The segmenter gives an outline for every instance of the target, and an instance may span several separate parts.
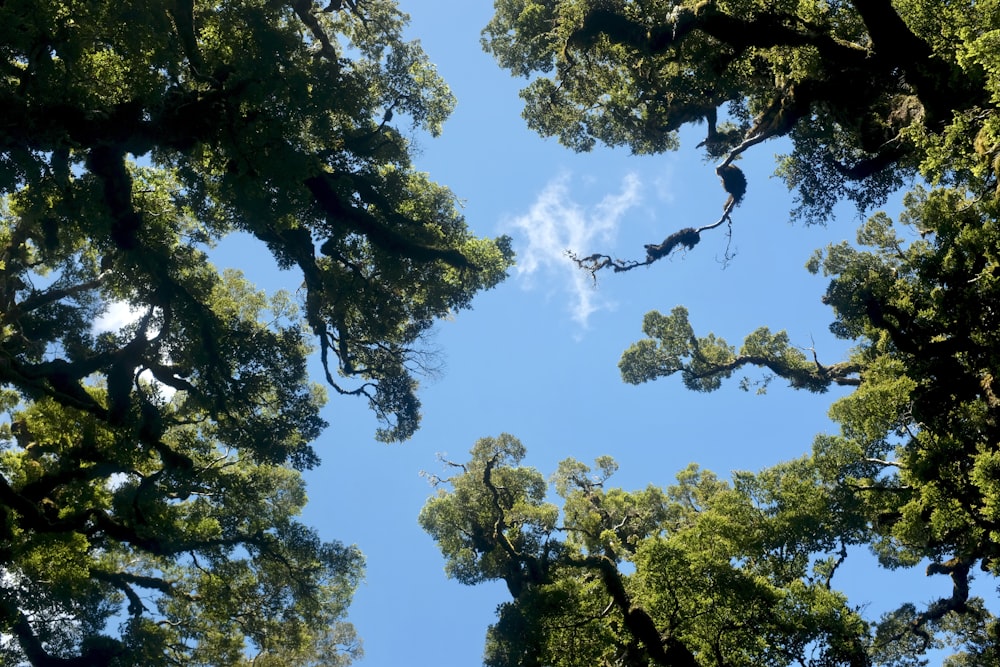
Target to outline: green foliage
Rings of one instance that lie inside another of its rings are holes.
[[[718,389],[723,381],[743,366],[766,367],[773,375],[766,376],[758,392],[763,393],[771,377],[780,376],[788,380],[791,386],[817,392],[825,392],[831,383],[852,384],[857,381],[850,376],[856,369],[855,365],[845,364],[829,367],[808,360],[801,350],[792,347],[784,330],[773,334],[765,327],[749,334],[738,352],[723,339],[712,334],[697,338],[688,320],[688,311],[679,305],[667,317],[655,311],[645,314],[642,330],[648,337],[635,343],[623,353],[619,366],[624,380],[633,385],[680,373],[685,386],[691,390],[709,392]],[[755,383],[745,377],[740,386],[747,390]]]
[[[406,18],[390,0],[366,0],[329,11],[304,0],[182,0],[143,2],[7,2],[0,7],[1,89],[5,118],[0,138],[0,404],[8,416],[0,428],[0,662],[7,664],[345,664],[360,650],[344,614],[363,567],[357,549],[321,539],[295,519],[306,500],[299,471],[319,463],[312,445],[326,425],[318,415],[326,393],[306,377],[306,357],[317,345],[328,383],[338,393],[365,396],[382,422],[377,436],[386,442],[408,438],[420,422],[416,382],[421,340],[435,320],[469,306],[473,295],[500,282],[512,260],[509,239],[478,239],[469,232],[452,193],[411,168],[408,132],[438,133],[455,101],[417,44],[401,39]],[[218,271],[207,259],[215,242],[237,231],[267,246],[278,266],[298,272],[298,294],[262,295],[238,271]],[[102,329],[95,325],[111,309],[131,312],[131,322]]]
[[[811,455],[754,473],[734,473],[732,488],[693,467],[680,474],[681,485],[662,493],[644,492],[643,511],[622,512],[622,499],[639,497],[604,485],[613,466],[602,460],[602,474],[590,480],[582,463],[562,463],[555,488],[565,498],[562,557],[575,564],[569,575],[553,568],[552,578],[588,581],[582,562],[598,572],[610,602],[600,619],[609,619],[617,604],[625,634],[613,635],[595,618],[575,626],[608,653],[589,652],[613,664],[689,664],[920,665],[928,649],[957,646],[948,665],[992,664],[996,654],[996,620],[968,590],[974,565],[996,574],[998,400],[993,371],[998,365],[995,315],[998,239],[994,200],[964,196],[958,190],[916,190],[907,196],[901,220],[916,240],[905,242],[885,213],[873,216],[858,232],[857,246],[841,243],[816,254],[807,266],[832,278],[824,300],[835,310],[834,333],[859,343],[846,361],[828,366],[809,360],[783,335],[760,329],[748,336],[739,352],[717,336],[696,337],[682,306],[667,316],[650,312],[643,321],[646,338],[624,352],[620,366],[625,380],[636,383],[680,373],[686,388],[710,392],[742,365],[759,366],[795,387],[821,392],[834,383],[856,388],[833,403],[829,414],[840,426],[840,434],[817,436]],[[876,620],[865,618],[831,585],[851,546],[868,546],[889,569],[929,562],[927,575],[947,575],[954,585],[952,595],[924,605],[908,603]],[[582,606],[575,598],[557,612],[516,598],[511,607],[537,627],[524,641],[557,664],[576,664],[545,629],[562,627],[563,615]],[[641,521],[642,533],[621,537],[616,533],[631,523],[622,517],[654,517],[654,528]],[[487,646],[493,648],[507,631],[503,618],[515,612],[505,608]],[[657,630],[647,641],[636,619],[646,616]],[[685,657],[657,655],[655,646],[683,648]],[[622,581],[628,605],[616,602],[612,581]],[[617,564],[616,577],[607,574],[607,561]]]
[[[761,367],[795,387],[821,391],[835,383],[855,386],[854,391],[832,403],[829,415],[841,428],[838,436],[818,436],[811,457],[779,465],[754,476],[736,475],[735,487],[775,513],[771,517],[797,548],[830,552],[836,544],[868,544],[886,568],[908,567],[930,560],[929,574],[945,574],[954,581],[954,594],[920,609],[911,603],[881,619],[870,651],[878,664],[917,664],[927,648],[941,645],[941,633],[965,646],[953,664],[994,654],[993,617],[968,595],[971,566],[995,574],[997,560],[998,454],[1000,402],[994,374],[1000,362],[995,305],[1000,273],[996,202],[991,198],[974,198],[954,189],[916,190],[906,195],[900,221],[907,234],[901,234],[885,213],[874,214],[858,232],[857,246],[841,242],[815,254],[806,267],[832,277],[824,299],[835,311],[834,334],[858,342],[848,360],[828,367],[809,361],[782,336],[759,330],[749,336],[739,354],[715,336],[697,337],[687,321],[687,310],[677,307],[669,317],[650,312],[643,325],[648,337],[624,352],[620,366],[627,381],[642,382],[679,372],[689,389],[715,389],[741,364]],[[783,508],[771,489],[781,487]],[[714,353],[699,354],[702,344]]]
[[[605,486],[616,467],[608,456],[597,459],[597,472],[575,460],[562,461],[550,484],[564,500],[561,526],[548,519],[527,525],[516,508],[526,504],[554,517],[555,508],[541,503],[544,492],[537,471],[519,465],[525,452],[521,444],[507,436],[479,441],[458,474],[437,482],[444,487],[425,506],[420,523],[436,539],[446,559],[448,573],[466,584],[495,578],[506,582],[513,599],[498,609],[498,621],[487,634],[486,665],[788,665],[857,665],[874,645],[874,626],[829,585],[847,545],[863,542],[868,532],[855,507],[846,504],[834,484],[817,494],[817,469],[806,459],[758,474],[740,473],[732,486],[693,465],[679,475],[677,485],[630,493]],[[467,563],[491,563],[467,576]],[[505,443],[503,455],[496,451],[497,442]],[[512,480],[529,480],[531,484],[510,484]]]
[[[995,111],[1000,97],[996,3],[879,0],[868,3],[759,0],[498,0],[494,16],[484,31],[484,46],[504,68],[529,80],[522,93],[528,126],[576,150],[589,150],[597,143],[627,147],[639,155],[677,149],[679,129],[687,125],[706,125],[705,138],[699,145],[722,176],[740,154],[765,140],[786,136],[793,146],[779,161],[778,172],[797,196],[796,216],[813,223],[829,220],[838,201],[851,200],[863,211],[877,206],[917,173],[933,181],[946,181],[995,195],[1000,164],[1000,121]],[[594,264],[582,261],[587,268],[625,270],[650,263],[611,260]],[[720,225],[723,220],[700,227],[699,231]]]
[[[4,621],[19,643],[4,643],[4,661],[12,664],[80,653],[91,664],[131,664],[139,656],[156,664],[238,664],[246,651],[301,656],[297,664],[307,664],[316,650],[332,654],[354,647],[353,630],[341,620],[361,573],[362,558],[355,548],[321,541],[312,530],[294,520],[307,499],[297,470],[222,451],[209,420],[167,428],[160,442],[170,460],[123,429],[112,429],[95,417],[46,397],[13,414],[13,432],[0,459],[4,505]],[[106,634],[105,623],[121,613],[127,617],[114,638]],[[168,404],[166,419],[172,422],[190,411]],[[342,636],[339,648],[321,646],[327,632]],[[104,648],[95,654],[95,640]]]
[[[719,221],[674,232],[660,244],[646,244],[646,261],[623,261],[598,253],[576,260],[585,269],[627,271],[696,244],[702,233],[726,223],[743,190],[725,182],[740,154],[767,139],[787,136],[792,146],[777,168],[798,199],[797,217],[824,222],[845,198],[868,211],[918,173],[931,186],[910,191],[897,221],[877,212],[859,230],[856,243],[834,244],[810,258],[808,269],[831,278],[824,300],[834,310],[833,334],[856,343],[844,361],[825,365],[814,351],[795,348],[785,333],[759,327],[737,348],[714,334],[696,335],[685,308],[646,314],[642,339],[625,351],[619,364],[624,381],[635,384],[678,374],[687,389],[711,392],[745,366],[764,370],[764,380],[742,379],[744,389],[780,378],[796,388],[822,393],[835,384],[854,389],[830,406],[839,433],[817,436],[809,455],[753,473],[736,472],[730,485],[693,465],[681,473],[678,486],[632,493],[607,487],[613,462],[600,459],[597,474],[575,460],[562,462],[552,484],[563,500],[562,522],[534,535],[536,550],[500,549],[507,564],[485,577],[505,579],[513,596],[487,635],[488,665],[919,665],[930,648],[957,647],[946,665],[993,664],[997,659],[997,620],[968,589],[974,567],[995,576],[1000,569],[998,519],[1000,462],[999,301],[1000,46],[997,3],[935,1],[815,2],[811,0],[499,0],[483,41],[502,67],[529,80],[522,94],[528,125],[580,151],[601,143],[650,154],[676,148],[679,127],[706,123],[703,146],[731,196]],[[907,602],[879,618],[867,618],[835,589],[836,573],[853,547],[869,547],[887,569],[927,564],[927,574],[949,577],[953,593],[930,603]],[[482,543],[425,510],[425,526],[442,546],[458,542],[474,553],[497,553],[498,532]],[[488,475],[465,472],[446,481],[453,486],[433,501],[465,506],[457,491],[476,485],[484,498],[499,491]],[[504,525],[502,506],[494,506],[493,525]]]
[[[459,465],[464,473],[451,481],[454,490],[450,493],[441,492],[425,506],[420,516],[420,523],[439,543],[448,560],[448,574],[464,583],[470,584],[510,576],[514,582],[512,586],[519,585],[518,576],[531,577],[531,573],[508,571],[520,553],[531,554],[543,549],[547,534],[554,528],[557,512],[555,506],[544,502],[546,487],[543,477],[534,469],[517,467],[526,451],[518,440],[506,433],[496,438],[485,438],[478,441],[472,452],[473,457],[467,464]]]

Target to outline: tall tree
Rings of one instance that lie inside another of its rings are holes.
[[[561,510],[545,501],[547,486],[540,472],[520,465],[526,450],[516,438],[506,435],[479,440],[457,474],[439,482],[442,488],[425,506],[419,521],[441,546],[450,575],[465,583],[505,580],[513,600],[498,609],[498,621],[487,633],[485,664],[495,667],[514,665],[716,667],[765,665],[854,666],[869,664],[868,653],[875,644],[871,624],[830,585],[845,546],[864,538],[865,529],[854,513],[822,513],[837,501],[837,490],[817,495],[812,470],[800,460],[759,475],[739,474],[732,485],[693,465],[681,473],[675,486],[627,492],[606,485],[617,466],[609,456],[598,459],[594,469],[571,459],[561,462],[551,484],[564,501]]]
[[[854,398],[839,407],[845,435],[817,438],[813,454],[753,473],[737,471],[729,483],[693,464],[677,475],[677,484],[630,492],[608,485],[617,466],[611,457],[600,457],[592,467],[568,458],[551,477],[551,487],[562,499],[562,508],[546,501],[549,486],[540,472],[520,464],[527,453],[520,442],[508,435],[478,440],[467,463],[451,463],[457,474],[433,480],[440,488],[423,509],[419,521],[441,548],[449,575],[468,585],[498,579],[506,583],[512,599],[498,607],[498,621],[487,631],[484,664],[494,667],[549,665],[568,667],[595,665],[686,667],[751,667],[762,664],[807,667],[907,666],[925,664],[926,651],[950,643],[958,649],[946,662],[951,666],[993,664],[998,654],[997,620],[968,589],[974,556],[954,554],[915,532],[927,525],[914,517],[927,505],[914,508],[936,485],[904,472],[895,477],[881,474],[887,462],[867,455],[853,436],[861,406],[877,409]],[[927,574],[948,574],[954,582],[952,595],[927,604],[911,602],[874,619],[836,588],[838,570],[857,545],[874,545],[887,568],[911,565],[925,555],[934,557]],[[935,506],[941,531],[975,532],[966,521],[973,512]],[[891,512],[911,516],[906,520],[888,517]]]
[[[808,221],[826,220],[835,204],[847,197],[864,210],[878,203],[919,171],[931,179],[952,178],[981,192],[997,186],[1000,127],[995,105],[998,91],[995,2],[941,2],[937,0],[826,2],[811,0],[497,0],[495,16],[485,30],[484,44],[504,68],[533,79],[522,92],[528,124],[544,135],[554,135],[575,150],[588,150],[597,142],[628,147],[636,153],[656,153],[677,148],[677,129],[688,124],[704,124],[707,129],[699,147],[713,160],[727,194],[720,219],[672,232],[663,242],[647,244],[645,259],[621,262],[599,253],[580,260],[590,270],[627,270],[654,262],[676,250],[698,244],[701,233],[732,221],[731,215],[747,191],[747,179],[736,163],[744,152],[769,139],[788,137],[793,147],[778,169],[798,198],[797,214]]]
[[[916,665],[946,638],[958,645],[947,666],[995,664],[1000,654],[1000,623],[969,590],[975,572],[999,575],[997,470],[999,434],[997,284],[1000,273],[998,221],[1000,12],[994,3],[876,0],[872,2],[500,0],[484,41],[503,66],[533,79],[524,92],[528,124],[582,151],[599,141],[647,153],[676,148],[676,129],[691,122],[708,126],[702,147],[716,164],[728,197],[719,220],[674,232],[636,261],[620,261],[599,253],[577,260],[588,270],[628,271],[698,244],[704,231],[728,223],[748,184],[735,159],[755,145],[783,135],[792,143],[778,170],[797,193],[799,215],[812,222],[827,219],[834,204],[846,198],[867,210],[915,174],[935,187],[910,191],[898,222],[879,212],[862,225],[856,244],[837,244],[817,253],[807,267],[832,278],[824,299],[834,310],[833,333],[857,344],[847,358],[833,363],[793,346],[785,332],[758,328],[737,348],[714,334],[696,335],[685,307],[646,315],[645,337],[626,351],[619,365],[626,382],[640,383],[678,374],[688,390],[713,391],[734,374],[748,373],[743,388],[765,388],[776,378],[795,388],[825,393],[834,384],[854,389],[830,408],[841,432],[817,437],[809,455],[724,482],[697,468],[680,473],[677,486],[631,493],[605,486],[614,462],[598,459],[596,474],[579,462],[565,461],[552,480],[564,506],[545,505],[542,475],[520,466],[523,447],[486,441],[425,507],[422,524],[438,540],[452,574],[464,581],[504,578],[512,595],[487,637],[487,663],[498,665]],[[835,590],[835,573],[853,545],[870,547],[887,570],[925,564],[927,575],[950,578],[952,594],[931,603],[909,602],[877,619],[868,618]],[[747,371],[763,368],[762,381]]]
[[[955,190],[916,191],[907,196],[902,220],[919,240],[907,243],[884,213],[875,215],[858,231],[858,248],[843,242],[816,253],[807,267],[832,277],[824,299],[835,310],[834,333],[858,344],[845,361],[827,365],[795,348],[784,333],[761,328],[749,335],[738,350],[716,335],[696,336],[683,307],[666,316],[651,311],[644,321],[645,337],[624,352],[620,365],[625,381],[639,383],[679,373],[688,389],[711,391],[742,368],[765,368],[764,383],[780,377],[796,388],[822,392],[835,383],[857,388],[834,403],[829,414],[840,424],[840,435],[817,437],[810,460],[822,482],[847,492],[872,534],[866,539],[885,567],[898,568],[930,561],[926,574],[951,577],[954,596],[924,610],[900,610],[913,633],[921,634],[930,621],[981,613],[969,605],[969,584],[974,566],[994,576],[1000,573],[1000,553],[997,549],[997,504],[1000,500],[996,478],[1000,417],[996,371],[1000,362],[995,308],[1000,271],[997,202],[962,198]],[[744,380],[744,387],[760,386],[760,381]],[[989,651],[997,651],[995,636],[991,635]]]
[[[325,393],[307,380],[305,359],[314,340],[329,384],[338,393],[365,396],[384,423],[377,437],[393,441],[411,436],[420,418],[414,375],[421,337],[438,317],[469,306],[473,295],[500,282],[512,260],[508,241],[472,237],[450,192],[411,169],[405,123],[435,135],[453,106],[451,95],[418,46],[400,37],[406,19],[389,0],[358,0],[318,6],[307,0],[166,0],[147,2],[32,1],[0,5],[0,102],[0,379],[6,420],[0,433],[0,663],[37,665],[230,664],[340,664],[358,650],[352,629],[341,621],[363,564],[357,549],[324,541],[294,518],[305,502],[299,471],[319,462],[311,445],[325,425],[318,413]],[[237,272],[220,273],[207,259],[215,241],[239,231],[267,246],[278,266],[296,270],[301,279],[298,304],[287,293],[265,298]],[[103,332],[94,325],[111,305],[132,310],[132,323]]]

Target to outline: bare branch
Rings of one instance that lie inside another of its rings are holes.
[[[645,261],[615,259],[608,255],[597,253],[584,257],[578,257],[573,251],[567,251],[567,256],[576,263],[578,267],[589,271],[596,281],[596,273],[602,269],[609,268],[616,273],[628,271],[643,266],[647,266],[671,254],[680,247],[690,250],[700,242],[702,232],[717,228],[723,224],[730,221],[730,215],[738,202],[732,194],[727,202],[722,216],[714,222],[698,228],[685,228],[671,234],[659,244],[648,244],[644,246],[647,252]]]
[[[888,467],[904,468],[905,466],[899,462],[893,461],[889,461],[876,458],[865,458],[864,461],[868,463],[871,463],[883,466]]]

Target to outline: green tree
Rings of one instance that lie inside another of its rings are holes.
[[[929,649],[953,645],[958,651],[946,660],[952,666],[992,664],[997,654],[997,621],[980,599],[969,594],[970,559],[943,556],[941,546],[894,534],[903,523],[881,522],[878,517],[911,501],[905,479],[877,476],[885,461],[859,455],[850,438],[818,437],[813,454],[753,473],[736,471],[730,484],[693,464],[679,474],[675,485],[629,492],[607,485],[617,467],[611,457],[600,457],[592,468],[572,459],[561,462],[549,485],[564,500],[561,508],[546,502],[547,486],[540,472],[520,465],[526,450],[514,437],[504,435],[480,440],[455,476],[433,479],[439,489],[423,508],[419,521],[440,545],[449,575],[468,585],[490,580],[504,580],[513,599],[498,607],[498,620],[487,632],[484,664],[494,667],[515,665],[747,667],[764,664],[814,667],[927,664],[923,657]],[[869,618],[836,587],[836,572],[858,545],[874,545],[887,568],[903,567],[922,555],[934,557],[927,574],[948,574],[955,584],[952,596],[921,606],[909,602],[878,618]]]
[[[626,382],[639,383],[677,374],[688,389],[711,392],[732,375],[762,368],[763,378],[744,376],[742,387],[765,389],[774,378],[816,393],[837,385],[853,390],[830,407],[840,432],[817,437],[809,455],[750,474],[739,472],[729,484],[694,468],[681,473],[678,486],[631,494],[605,486],[612,463],[599,459],[597,476],[578,462],[564,462],[552,481],[563,499],[562,522],[546,524],[540,550],[506,549],[505,559],[543,565],[527,587],[515,588],[486,639],[489,664],[754,665],[916,665],[946,640],[959,647],[947,665],[996,663],[1000,623],[969,590],[974,571],[998,575],[1000,398],[997,313],[1000,243],[998,220],[1000,12],[994,3],[874,0],[870,2],[500,0],[483,42],[505,68],[532,79],[523,93],[529,125],[581,151],[599,141],[646,154],[676,148],[676,129],[691,123],[708,126],[702,145],[729,195],[718,221],[677,231],[647,248],[644,260],[621,261],[599,253],[576,260],[589,271],[628,271],[699,243],[702,232],[730,222],[748,184],[735,159],[766,139],[787,137],[791,149],[778,168],[798,197],[795,214],[810,222],[828,220],[835,204],[848,198],[867,211],[917,175],[933,187],[911,190],[898,221],[878,212],[861,227],[856,244],[838,244],[816,254],[807,267],[832,278],[824,299],[834,310],[833,333],[857,345],[843,361],[822,363],[816,351],[797,349],[784,332],[758,328],[737,348],[714,334],[696,335],[684,307],[645,316],[642,339],[623,354],[619,367]],[[504,517],[519,501],[499,502],[501,487],[470,463],[425,509],[422,520],[451,563],[459,552],[471,564],[514,538],[521,525]],[[907,603],[877,619],[866,618],[833,588],[835,571],[854,545],[869,547],[887,570],[927,563],[926,574],[951,578],[952,595],[927,604]],[[472,502],[490,519],[486,532],[445,523]],[[481,572],[482,577],[508,579],[522,569],[508,565]],[[482,489],[477,495],[455,493],[470,484]]]
[[[357,640],[342,618],[363,566],[358,549],[324,541],[295,518],[306,501],[299,472],[319,462],[311,445],[325,425],[318,412],[326,396],[306,376],[306,358],[315,343],[329,384],[338,393],[365,396],[383,423],[377,437],[388,441],[408,438],[418,426],[419,406],[415,393],[421,338],[436,319],[468,306],[474,294],[501,281],[512,260],[508,241],[472,237],[450,192],[411,168],[407,132],[437,133],[454,102],[418,45],[400,37],[406,19],[389,0],[359,0],[320,6],[306,0],[79,2],[33,1],[0,5],[0,95],[5,111],[0,136],[0,400],[7,415],[0,437],[0,663],[41,665],[226,664],[341,664],[358,652]],[[267,247],[278,266],[297,272],[300,296],[259,294],[239,272],[220,272],[208,260],[214,243],[233,232],[248,235]],[[132,310],[134,322],[102,332],[94,324],[113,304]]]
[[[500,606],[497,623],[487,633],[485,664],[492,666],[651,665],[705,667],[772,665],[866,665],[876,642],[874,627],[830,583],[848,545],[865,541],[868,529],[853,509],[851,497],[832,484],[817,493],[816,469],[803,459],[758,474],[738,473],[731,485],[693,465],[678,475],[678,484],[663,489],[652,486],[633,493],[607,486],[617,466],[609,456],[598,459],[594,469],[571,459],[562,462],[550,483],[563,502],[562,509],[545,502],[546,486],[541,472],[519,465],[526,451],[515,438],[506,435],[477,441],[470,460],[452,478],[435,480],[441,488],[421,512],[420,523],[440,544],[450,575],[465,583],[505,580],[513,600]],[[845,503],[844,512],[828,511]]]
[[[532,78],[522,93],[528,125],[577,150],[589,150],[596,142],[628,147],[637,154],[677,149],[677,129],[690,123],[707,125],[700,147],[713,160],[728,196],[720,219],[672,233],[661,243],[647,245],[644,260],[620,261],[599,253],[579,260],[589,270],[627,270],[654,262],[679,248],[696,246],[702,232],[731,222],[731,214],[746,192],[748,182],[736,162],[745,151],[769,139],[788,137],[792,150],[779,162],[779,173],[798,196],[796,214],[809,222],[829,219],[833,206],[846,198],[868,210],[919,172],[930,179],[958,182],[981,194],[996,188],[1000,143],[1000,123],[995,106],[1000,87],[997,3],[921,0],[837,2],[803,0],[497,0],[496,13],[484,32],[484,46],[513,74]]]
[[[1000,266],[997,201],[965,198],[954,190],[916,190],[907,196],[901,220],[918,240],[906,243],[886,214],[875,214],[858,233],[858,247],[842,242],[814,255],[807,268],[833,276],[824,299],[835,311],[834,334],[858,343],[846,361],[826,366],[792,346],[783,332],[771,334],[765,328],[749,335],[739,350],[715,336],[696,337],[683,307],[666,316],[653,312],[646,315],[644,338],[624,352],[620,365],[625,381],[639,383],[679,373],[688,388],[710,392],[742,367],[766,368],[764,382],[779,377],[794,387],[823,392],[834,383],[856,386],[856,390],[833,403],[829,414],[841,426],[839,435],[817,437],[810,460],[825,485],[834,485],[852,496],[859,516],[871,529],[868,542],[886,568],[909,567],[929,559],[928,573],[952,578],[954,595],[925,609],[901,608],[898,633],[912,632],[929,644],[925,626],[932,622],[967,623],[974,617],[980,630],[993,626],[992,634],[978,639],[986,651],[997,651],[994,619],[969,602],[969,582],[976,567],[994,576],[1000,573],[997,470],[1000,415],[996,370],[1000,364],[997,313]],[[744,378],[745,388],[761,384]],[[960,622],[952,612],[969,616]]]

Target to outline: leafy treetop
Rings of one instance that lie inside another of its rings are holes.
[[[953,581],[953,596],[921,610],[910,604],[896,611],[880,631],[884,637],[908,638],[913,646],[900,655],[923,651],[935,642],[931,628],[956,633],[970,643],[952,664],[988,664],[997,659],[996,620],[972,601],[969,588],[975,566],[995,577],[1000,571],[997,469],[1000,414],[996,373],[1000,344],[995,306],[1000,268],[997,201],[963,197],[957,189],[916,190],[906,197],[900,221],[916,240],[906,241],[886,214],[873,215],[858,233],[857,246],[842,242],[815,254],[807,268],[832,277],[824,299],[836,311],[832,332],[858,344],[845,361],[825,366],[793,346],[784,332],[772,334],[764,328],[749,335],[739,350],[714,335],[696,336],[682,307],[667,315],[649,313],[643,326],[647,337],[624,352],[620,365],[625,380],[636,384],[679,373],[688,388],[710,392],[740,369],[757,366],[765,369],[764,387],[773,378],[785,379],[792,387],[823,392],[835,383],[856,388],[833,403],[829,414],[840,426],[840,434],[818,436],[807,463],[817,478],[817,489],[838,489],[868,533],[864,541],[890,570],[929,561],[927,575],[946,575]],[[840,507],[817,508],[820,514],[846,512]],[[760,386],[761,382],[744,377],[743,387]]]
[[[484,32],[484,46],[513,74],[532,78],[522,93],[528,124],[544,135],[554,135],[575,150],[589,150],[596,142],[627,146],[637,153],[656,153],[677,148],[677,129],[687,124],[706,124],[707,132],[701,146],[709,159],[720,160],[716,169],[729,196],[719,220],[677,231],[658,244],[648,244],[645,260],[622,261],[598,253],[578,261],[592,271],[608,268],[619,271],[650,264],[680,247],[693,248],[703,231],[723,225],[746,191],[746,180],[734,162],[744,151],[771,138],[789,137],[793,149],[779,164],[779,172],[797,193],[799,215],[812,222],[828,219],[834,204],[848,197],[863,210],[878,204],[919,170],[930,179],[952,178],[982,193],[995,188],[1000,146],[1000,119],[996,113],[1000,87],[996,2],[957,3],[928,0],[846,2],[731,0],[498,0],[495,15]]]
[[[465,583],[505,580],[513,599],[498,608],[498,620],[487,633],[485,664],[495,667],[514,665],[653,665],[695,667],[732,667],[760,665],[867,666],[872,655],[894,651],[909,636],[887,639],[877,634],[880,626],[868,620],[831,585],[849,546],[865,540],[868,532],[851,496],[833,485],[817,487],[818,473],[808,460],[793,461],[758,474],[737,473],[732,485],[693,465],[679,474],[677,485],[627,492],[607,485],[617,466],[610,457],[600,457],[593,468],[572,459],[562,461],[550,484],[563,501],[561,510],[545,501],[546,482],[539,471],[520,465],[526,450],[512,435],[480,439],[454,476],[436,480],[442,488],[426,504],[419,521],[440,545],[450,574]],[[965,600],[970,607],[982,610],[979,601]]]
[[[646,245],[646,261],[621,261],[599,254],[577,260],[589,270],[629,270],[698,244],[702,232],[727,222],[747,183],[733,161],[747,149],[770,138],[788,136],[793,148],[778,170],[798,192],[800,216],[820,221],[845,197],[868,209],[917,172],[935,187],[908,193],[898,223],[878,212],[859,231],[856,244],[836,244],[812,257],[807,268],[831,277],[824,300],[835,310],[832,332],[857,345],[842,362],[822,363],[816,351],[796,349],[785,332],[760,327],[738,347],[713,334],[696,335],[684,307],[645,316],[643,338],[624,353],[619,366],[626,382],[639,383],[677,374],[688,389],[712,392],[735,373],[762,367],[765,380],[743,379],[746,389],[780,378],[795,388],[823,393],[835,384],[852,389],[830,407],[840,432],[816,437],[810,454],[754,473],[734,472],[730,485],[695,467],[680,473],[678,486],[630,493],[606,485],[614,462],[599,458],[595,472],[577,461],[563,461],[551,484],[563,499],[562,509],[545,503],[542,475],[520,465],[524,449],[510,437],[483,440],[425,508],[420,521],[440,545],[451,569],[461,559],[465,581],[504,579],[512,595],[487,635],[486,660],[491,665],[892,665],[924,665],[926,652],[948,641],[959,648],[945,663],[948,667],[994,664],[1000,659],[997,620],[970,591],[975,571],[1000,574],[997,471],[1000,416],[998,297],[998,201],[1000,16],[994,3],[875,0],[871,2],[500,0],[484,41],[503,66],[532,79],[524,93],[528,124],[582,151],[599,141],[647,153],[673,149],[682,124],[704,122],[708,129],[703,145],[730,196],[718,222],[676,231],[659,244]],[[834,588],[835,574],[853,546],[868,546],[887,570],[927,563],[926,574],[951,579],[951,594],[928,604],[908,602],[877,619],[869,619]]]
[[[309,2],[261,2],[92,4],[78,8],[59,3],[16,3],[0,9],[7,30],[6,81],[0,93],[10,120],[3,132],[0,177],[8,199],[12,253],[5,270],[15,296],[32,291],[25,271],[76,272],[76,285],[99,282],[102,296],[171,315],[183,307],[194,322],[199,293],[185,283],[182,262],[203,266],[205,245],[233,231],[247,232],[267,245],[280,265],[301,271],[306,322],[318,340],[330,384],[340,392],[365,394],[389,424],[380,437],[395,440],[411,435],[418,422],[411,372],[413,346],[435,318],[469,305],[472,295],[499,282],[511,260],[508,242],[474,239],[457,210],[454,195],[410,168],[407,140],[389,120],[408,117],[415,126],[437,134],[454,101],[418,46],[400,39],[404,18],[390,2],[365,1],[357,11],[321,12]],[[342,387],[334,374],[365,380],[358,388]],[[72,368],[74,381],[94,370]]]
[[[418,427],[420,405],[415,393],[420,340],[435,319],[469,306],[473,295],[500,282],[512,260],[508,241],[473,237],[450,192],[411,168],[406,128],[436,134],[453,106],[451,95],[417,44],[401,39],[405,18],[389,0],[359,0],[320,7],[307,0],[168,0],[146,2],[12,1],[0,5],[0,101],[5,109],[0,144],[0,405],[9,415],[0,432],[0,663],[58,665],[342,664],[359,651],[344,611],[361,574],[362,558],[356,548],[325,541],[295,518],[306,500],[298,471],[319,462],[312,444],[326,425],[319,415],[325,392],[307,381],[306,357],[316,342],[330,387],[341,393],[366,396],[383,423],[377,436],[386,441],[405,439]],[[219,272],[207,259],[214,242],[239,231],[267,246],[278,266],[293,269],[302,280],[297,296],[259,294],[240,272]],[[94,326],[112,304],[132,312],[132,322],[106,331]]]

